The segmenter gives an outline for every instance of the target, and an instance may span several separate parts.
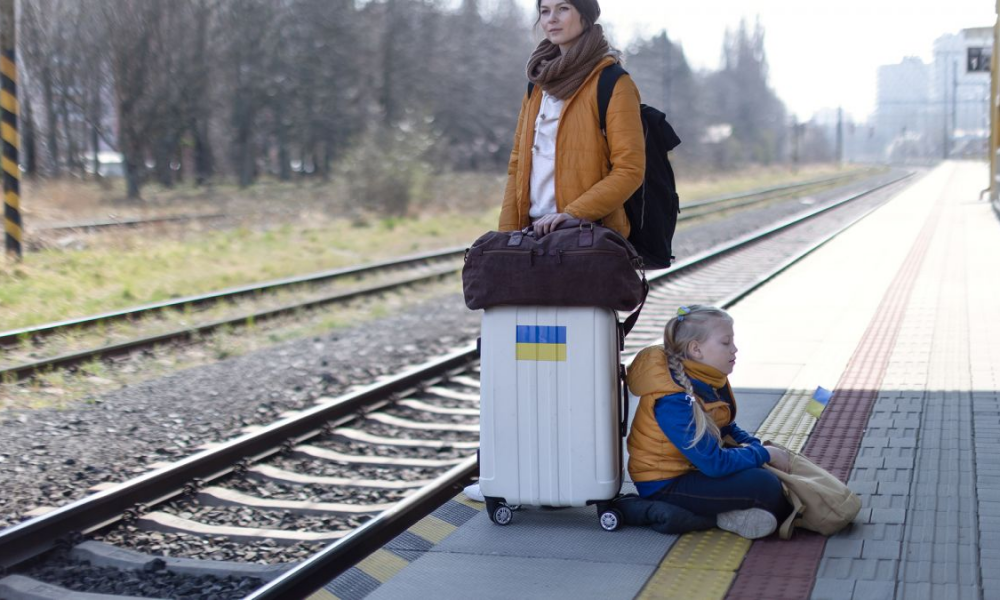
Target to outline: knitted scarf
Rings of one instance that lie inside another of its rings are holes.
[[[541,86],[544,91],[561,100],[565,100],[572,96],[603,57],[608,54],[610,47],[600,24],[594,24],[580,36],[570,49],[563,56],[558,45],[552,43],[546,39],[541,41],[529,59],[527,66],[527,79],[536,85]]]

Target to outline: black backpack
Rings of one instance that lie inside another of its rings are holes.
[[[680,210],[675,178],[667,153],[680,144],[680,140],[662,112],[643,103],[640,108],[645,140],[646,167],[643,184],[625,203],[624,208],[630,223],[630,233],[628,239],[642,258],[645,269],[668,269],[673,258],[671,244]],[[620,64],[616,63],[605,68],[600,74],[598,85],[598,109],[601,131],[606,135],[606,117],[612,94],[618,79],[627,73]],[[529,82],[527,91],[530,97],[534,86]]]

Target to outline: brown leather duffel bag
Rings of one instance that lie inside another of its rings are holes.
[[[629,242],[615,231],[588,221],[569,219],[559,224],[556,230],[539,238],[535,237],[532,228],[510,232],[490,232],[480,237],[466,252],[463,273],[463,283],[466,305],[475,310],[501,305],[592,306],[630,312],[641,304],[648,288],[642,269],[642,260]]]

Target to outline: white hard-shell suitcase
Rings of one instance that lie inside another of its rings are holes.
[[[597,505],[600,525],[614,531],[621,523],[621,514],[610,505],[622,486],[621,438],[623,434],[622,384],[620,360],[621,340],[616,312],[600,308],[504,306],[486,309],[482,321],[481,350],[480,488],[486,498],[488,515],[497,524],[506,525],[511,521],[513,505],[564,506]]]

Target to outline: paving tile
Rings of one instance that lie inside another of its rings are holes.
[[[883,495],[889,495],[893,494],[904,495],[908,495],[910,490],[910,484],[899,482],[878,482],[878,494]]]
[[[824,556],[835,558],[861,558],[862,552],[863,540],[841,538],[835,537],[827,540],[824,552]]]
[[[817,578],[841,579],[848,580],[895,581],[898,560],[880,559],[823,558],[817,573]]]
[[[853,598],[855,600],[884,600],[892,598],[895,591],[895,581],[857,581],[855,584]]]
[[[849,529],[838,534],[838,537],[843,537],[854,540],[899,541],[903,540],[904,528],[903,524],[870,523],[866,521],[859,522],[855,521]]]
[[[850,489],[856,494],[860,496],[876,494],[878,486],[878,481],[868,481],[864,482],[858,481],[849,485]]]
[[[851,600],[853,597],[855,582],[832,579],[821,579],[816,580],[811,596],[811,600]]]
[[[868,522],[875,523],[900,524],[905,523],[906,517],[906,511],[903,509],[873,508]]]
[[[900,543],[895,541],[886,541],[864,540],[861,558],[868,559],[896,559],[900,558]]]
[[[905,510],[907,505],[908,497],[901,495],[876,495],[872,496],[862,496],[862,506],[866,507],[882,509],[901,509]]]

